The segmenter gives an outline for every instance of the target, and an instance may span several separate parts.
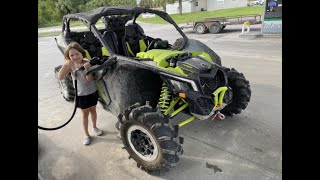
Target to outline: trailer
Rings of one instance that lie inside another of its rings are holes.
[[[198,34],[203,34],[207,32],[213,33],[214,34],[218,33],[228,25],[242,24],[248,21],[250,25],[255,24],[261,24],[262,22],[261,14],[250,14],[252,15],[238,16],[226,17],[206,18],[202,20],[199,20],[191,22],[187,22],[187,24],[179,27],[181,30],[189,28],[193,28],[194,31]]]

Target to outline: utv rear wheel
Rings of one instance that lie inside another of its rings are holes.
[[[132,110],[129,115],[124,115],[122,119],[122,124],[120,127],[121,138],[126,150],[133,159],[137,162],[137,166],[151,174],[155,174],[159,175],[167,172],[176,165],[179,160],[179,157],[182,153],[182,145],[183,139],[179,137],[178,132],[178,128],[174,128],[168,121],[161,113],[155,111],[152,107],[148,105],[143,105],[145,106],[140,106],[133,109]]]
[[[63,80],[59,80],[58,78],[58,74],[60,70],[62,67],[62,65],[60,65],[56,67],[54,71],[55,72],[55,76],[58,82],[58,85],[60,89],[61,93],[62,94],[64,99],[69,102],[73,102],[75,98],[75,90],[73,85],[73,81],[70,72]]]
[[[225,99],[230,99],[230,101],[228,105],[221,110],[221,114],[222,113],[228,116],[232,116],[234,114],[238,114],[247,107],[248,103],[250,100],[251,95],[251,91],[249,83],[249,81],[245,79],[244,74],[240,73],[234,69],[224,68],[225,71],[227,75],[229,87],[229,90],[226,92]]]

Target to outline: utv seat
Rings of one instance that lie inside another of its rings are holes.
[[[106,41],[108,45],[112,51],[114,53],[118,54],[119,52],[118,46],[119,46],[116,33],[113,31],[108,30],[108,31],[103,32],[103,35],[102,36]],[[108,53],[106,49],[106,48],[102,46],[102,55],[110,55],[109,51]]]
[[[92,32],[85,32],[84,35],[84,41],[81,45],[85,50],[87,58],[91,59],[93,57],[102,57],[102,53],[101,44],[97,38],[96,38]]]
[[[66,32],[66,36],[65,37],[67,44],[68,44],[73,41],[77,42],[77,43],[81,44],[81,40],[83,40],[83,34],[82,34],[78,32]]]
[[[141,31],[138,27],[140,27],[136,24],[130,24],[125,27],[125,34],[122,40],[123,47],[125,55],[131,57],[135,57],[138,52],[145,52],[147,48],[147,44],[145,39]],[[142,29],[141,26],[140,28]]]

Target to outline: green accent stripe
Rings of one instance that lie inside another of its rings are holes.
[[[143,39],[141,39],[139,40],[140,52],[144,52],[147,48],[147,47]]]
[[[95,84],[97,88],[99,97],[100,97],[105,100],[105,95],[103,93],[102,89],[99,85],[97,81],[98,80],[95,80]]]
[[[282,18],[265,18],[264,21],[282,21]]]
[[[106,49],[105,47],[102,47],[102,55],[110,56],[110,54]]]
[[[84,49],[86,56],[86,58],[91,59],[91,57],[89,53],[86,49]]]
[[[126,42],[127,48],[129,52],[130,53],[134,56],[135,56],[130,47],[129,43]]]

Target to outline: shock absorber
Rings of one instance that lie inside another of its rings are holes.
[[[171,95],[165,82],[163,82],[162,87],[162,88],[158,104],[161,112],[164,113],[168,108],[170,104],[171,99]]]

